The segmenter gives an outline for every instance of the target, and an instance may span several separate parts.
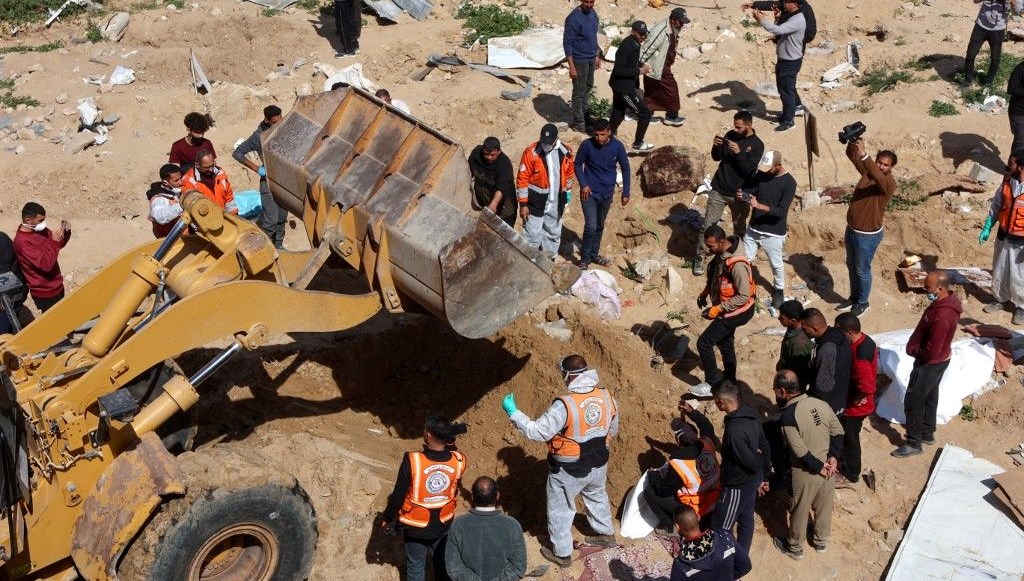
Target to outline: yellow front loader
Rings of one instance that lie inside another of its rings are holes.
[[[428,311],[466,337],[487,337],[552,293],[565,290],[580,273],[566,263],[554,264],[491,213],[471,207],[470,177],[463,149],[454,141],[356,89],[341,89],[300,99],[286,118],[264,134],[263,146],[270,187],[279,204],[301,218],[312,249],[300,253],[276,252],[259,227],[226,213],[195,191],[183,196],[184,215],[169,236],[123,254],[16,335],[0,336],[0,570],[4,578],[62,580],[243,581],[300,580],[309,576],[317,534],[315,513],[299,482],[278,468],[270,467],[241,446],[172,455],[189,449],[195,428],[187,413],[202,396],[202,384],[238,351],[256,349],[278,334],[341,330],[357,326],[380,311]],[[362,295],[306,290],[331,255],[338,256],[366,282]],[[229,345],[189,378],[181,374],[172,359],[188,350],[225,341]]]

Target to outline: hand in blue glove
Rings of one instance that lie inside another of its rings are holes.
[[[266,177],[266,171],[265,166],[260,166],[257,171],[260,177]]]
[[[502,402],[502,406],[505,412],[510,416],[511,416],[518,411],[514,398],[514,394],[510,393],[503,398]]]
[[[995,222],[995,218],[992,216],[988,216],[980,233],[979,234],[979,243],[984,244],[988,239],[991,233],[992,228]]]

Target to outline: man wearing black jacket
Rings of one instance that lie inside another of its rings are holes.
[[[641,46],[648,34],[646,22],[636,21],[632,24],[631,33],[618,47],[609,81],[613,94],[612,107],[610,121],[612,133],[616,134],[619,126],[624,119],[627,108],[636,116],[637,125],[632,149],[637,152],[647,152],[654,148],[653,144],[644,142],[644,138],[651,119],[652,114],[639,90],[640,84],[640,75],[650,73],[652,68],[648,65],[640,65]]]
[[[1014,137],[1009,152],[1017,152],[1024,148],[1024,61],[1013,68],[1007,83],[1007,92],[1009,96],[1008,113],[1011,132]]]
[[[697,246],[692,271],[695,276],[704,275],[704,259],[706,252],[703,233],[706,229],[720,221],[725,207],[729,206],[733,224],[733,233],[740,238],[744,237],[746,220],[750,206],[737,200],[735,196],[737,190],[745,190],[752,186],[756,168],[764,152],[764,145],[753,129],[753,118],[749,111],[739,111],[734,116],[733,129],[727,132],[725,136],[715,135],[711,152],[712,159],[721,162],[711,182],[712,190],[708,192],[708,198],[702,231],[697,235]]]
[[[767,493],[769,489],[768,478],[772,470],[771,451],[763,431],[758,422],[759,413],[752,408],[739,403],[739,384],[726,380],[712,388],[715,406],[726,414],[724,421],[724,432],[720,449],[722,458],[721,466],[722,492],[716,505],[712,523],[712,528],[732,531],[733,524],[737,525],[736,541],[748,553],[750,549],[754,531],[754,517],[755,499]]]
[[[481,145],[475,147],[470,154],[468,160],[473,180],[473,187],[476,204],[481,207],[487,207],[510,226],[514,228],[518,207],[516,202],[515,177],[511,160],[502,152],[500,141],[495,137],[487,137]]]
[[[749,225],[743,238],[745,254],[750,261],[755,259],[758,249],[763,249],[768,258],[773,274],[774,289],[771,294],[771,307],[778,310],[784,301],[785,276],[783,247],[787,234],[788,212],[795,196],[797,185],[796,180],[783,168],[781,152],[777,151],[766,151],[759,165],[752,194],[740,191],[736,195],[739,201],[746,201],[752,210]]]
[[[802,328],[808,336],[814,339],[815,346],[811,362],[811,382],[807,392],[809,396],[825,401],[836,414],[840,415],[847,404],[850,378],[853,364],[851,343],[843,331],[835,327],[828,327],[826,319],[817,308],[809,308],[804,311],[802,317]]]

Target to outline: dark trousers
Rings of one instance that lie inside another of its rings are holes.
[[[265,180],[261,185],[261,200],[262,212],[257,220],[257,224],[271,240],[276,249],[283,249],[283,242],[285,234],[285,225],[287,217],[287,211],[279,207],[268,188],[265,187]]]
[[[756,479],[740,488],[723,487],[713,514],[712,527],[716,529],[732,530],[734,523],[737,527],[736,540],[748,553],[751,547],[754,530],[755,503],[760,482]]]
[[[599,250],[603,233],[605,221],[613,200],[612,196],[603,200],[597,200],[592,193],[587,199],[582,202],[582,206],[584,217],[584,227],[582,240],[581,261],[589,263],[595,261],[599,255]]]
[[[588,98],[594,87],[594,76],[596,65],[596,58],[586,60],[574,59],[573,63],[578,75],[572,82],[571,106],[574,125],[585,125],[589,120]]]
[[[843,415],[839,419],[844,430],[843,443],[843,454],[841,462],[841,473],[851,482],[857,482],[860,477],[862,466],[862,452],[860,438],[864,417],[851,417]]]
[[[62,289],[58,295],[48,298],[38,298],[33,296],[32,299],[35,305],[41,313],[45,312],[59,302],[65,295],[65,291]]]
[[[921,447],[923,440],[933,438],[936,427],[936,415],[939,392],[939,386],[945,371],[949,365],[949,360],[940,363],[917,365],[912,370],[904,400],[904,407],[906,418],[907,444],[917,448]]]
[[[425,581],[426,564],[428,553],[432,553],[433,568],[435,581],[449,581],[445,566],[445,548],[447,540],[447,533],[437,539],[416,539],[406,536],[405,540],[406,560],[406,581]]]
[[[747,311],[732,317],[721,317],[714,319],[711,323],[697,339],[697,348],[706,382],[713,385],[724,378],[735,381],[737,364],[734,342],[735,330],[750,321],[753,316],[755,310],[752,305]],[[722,356],[724,372],[719,370],[714,351],[716,345],[720,351]]]
[[[797,77],[802,64],[802,59],[788,60],[779,59],[776,64],[775,72],[776,76],[776,83],[782,103],[782,112],[779,118],[779,124],[786,124],[793,123],[797,106],[802,104],[796,90]]]
[[[675,496],[663,497],[656,494],[649,485],[644,491],[644,497],[652,511],[659,518],[659,526],[664,527],[674,527],[674,516],[676,511],[683,506]],[[699,518],[699,525],[702,530],[707,530],[712,523],[713,512]]]
[[[341,53],[353,53],[359,49],[359,40],[361,29],[361,0],[334,0],[334,15],[337,33],[341,44]]]
[[[1015,115],[1011,112],[1009,115],[1009,121],[1011,133],[1013,135],[1013,139],[1010,151],[1012,152],[1019,151],[1024,147],[1024,115]]]
[[[965,82],[972,82],[974,78],[975,66],[975,60],[983,44],[988,42],[990,51],[990,63],[985,83],[990,84],[994,81],[1001,57],[1002,45],[1007,30],[997,30],[993,31],[987,30],[975,24],[970,37],[965,58],[964,70]]]
[[[610,122],[612,133],[616,134],[619,126],[624,118],[627,108],[637,117],[637,125],[633,145],[638,146],[642,144],[651,119],[652,113],[645,103],[643,97],[638,89],[634,87],[620,89],[613,87],[613,96]]]

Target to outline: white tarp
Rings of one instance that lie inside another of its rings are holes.
[[[641,474],[640,479],[627,497],[620,522],[620,535],[625,538],[634,539],[644,538],[653,531],[659,520],[648,504],[643,494],[646,484],[646,472]]]
[[[940,384],[936,420],[937,425],[944,424],[960,413],[963,399],[981,391],[990,379],[994,368],[995,350],[991,343],[984,344],[974,339],[965,339],[952,343],[952,358]],[[872,336],[880,350],[879,372],[891,378],[892,382],[877,402],[877,415],[889,421],[905,423],[904,399],[914,359],[905,353],[905,346],[912,332],[911,329],[883,333]]]
[[[488,42],[488,52],[487,65],[509,69],[524,68],[535,69],[552,67],[564,60],[565,56],[562,42],[563,27],[534,29],[517,36],[492,38]]]
[[[995,484],[991,476],[1004,472],[1002,468],[984,459],[975,458],[969,451],[947,444],[942,450],[887,574],[886,581],[965,581],[969,580],[1018,581],[1024,576],[1024,533],[998,506],[998,501],[989,500]]]

